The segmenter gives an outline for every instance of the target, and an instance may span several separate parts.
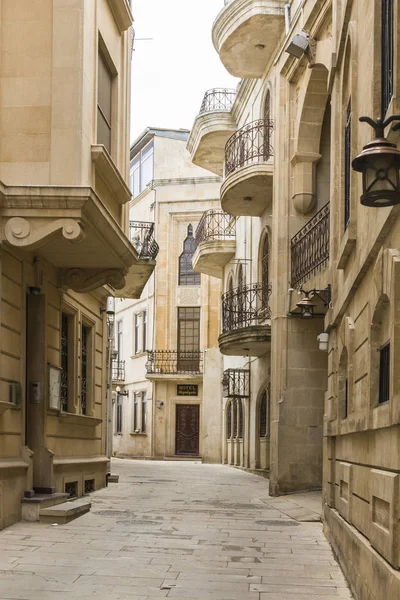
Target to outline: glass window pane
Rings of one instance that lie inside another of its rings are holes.
[[[103,56],[99,52],[98,59],[98,103],[105,118],[111,125],[111,98],[112,76],[104,60]]]
[[[110,154],[111,148],[111,129],[109,125],[105,119],[99,108],[98,107],[97,114],[98,117],[97,122],[97,144],[103,144]]]

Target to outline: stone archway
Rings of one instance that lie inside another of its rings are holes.
[[[291,161],[293,168],[293,201],[296,211],[301,214],[307,214],[314,208],[316,199],[315,188],[315,166],[321,157],[320,146],[321,132],[327,103],[329,95],[328,88],[328,71],[324,65],[316,64],[310,72],[303,99],[299,101],[299,109],[294,138],[295,142],[294,154]]]

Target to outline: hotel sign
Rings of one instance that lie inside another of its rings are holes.
[[[190,384],[178,384],[177,387],[177,395],[180,396],[198,396],[198,385]]]

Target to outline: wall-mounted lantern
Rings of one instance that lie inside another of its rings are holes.
[[[306,319],[310,319],[314,317],[321,316],[325,314],[315,313],[314,310],[317,306],[317,304],[314,300],[314,298],[318,298],[323,304],[325,308],[328,308],[331,302],[331,287],[329,284],[326,289],[322,290],[312,289],[307,291],[302,288],[298,292],[304,294],[303,298],[298,302],[297,301],[296,305],[300,310],[300,314],[301,318]],[[293,312],[291,316],[295,316]]]
[[[392,206],[400,203],[400,153],[395,144],[390,142],[384,136],[384,130],[392,121],[400,121],[400,115],[391,115],[387,120],[379,118],[375,121],[369,117],[363,116],[359,118],[360,122],[366,122],[374,129],[376,138],[367,144],[362,151],[351,163],[354,170],[362,173],[363,192],[360,198],[361,204],[371,207],[383,207]],[[393,126],[394,131],[400,129],[400,122]]]

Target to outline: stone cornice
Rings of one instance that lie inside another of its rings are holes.
[[[120,32],[122,33],[131,27],[133,23],[133,18],[132,14],[128,0],[107,0],[110,7],[116,23]]]

